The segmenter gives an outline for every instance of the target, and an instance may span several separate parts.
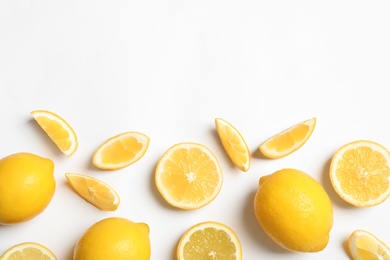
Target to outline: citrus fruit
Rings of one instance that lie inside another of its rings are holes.
[[[134,163],[143,157],[148,148],[149,142],[149,137],[142,133],[138,132],[126,132],[112,137],[108,139],[99,146],[93,155],[92,162],[97,168],[109,170],[114,170],[126,167]]]
[[[147,224],[143,223],[136,223],[128,219],[117,217],[111,217],[98,221],[85,231],[85,232],[77,243],[74,250],[74,260],[120,260],[124,259],[145,260],[149,260],[151,253],[149,235],[149,228]]]
[[[355,230],[350,236],[348,240],[348,247],[353,259],[354,260],[368,260],[377,259],[390,260],[390,249],[385,243],[380,240],[375,236],[369,232],[364,230]]]
[[[261,144],[259,148],[263,155],[269,158],[275,159],[284,157],[292,153],[297,150],[305,144],[312,134],[314,130],[316,123],[316,118],[311,118],[295,125],[271,137]]]
[[[120,198],[114,189],[107,184],[102,181],[92,177],[85,175],[73,173],[67,173],[65,175],[70,185],[78,195],[98,208],[103,210],[110,211],[115,211],[118,207],[120,202]]]
[[[50,159],[44,158],[34,154],[28,153],[17,153],[5,157],[0,160],[0,224],[14,224],[28,220],[40,214],[48,205],[54,194],[56,185],[55,180],[53,175],[54,171],[54,164]]]
[[[72,156],[76,151],[78,147],[78,141],[77,136],[75,132],[68,122],[58,115],[50,111],[44,110],[36,110],[31,112],[31,114],[40,126],[63,153],[68,157]]]
[[[330,167],[330,178],[332,185],[341,198],[353,205],[360,207],[367,207],[380,204],[388,198],[390,194],[390,153],[386,148],[379,144],[371,141],[363,140],[358,140],[344,145],[336,151],[332,159]]]
[[[24,259],[33,260],[57,260],[57,258],[55,254],[50,250],[46,247],[38,243],[32,242],[24,242],[19,244],[15,245],[8,249],[0,256],[0,260],[26,260]]]
[[[173,206],[183,209],[196,209],[205,206],[215,199],[219,193],[222,186],[223,178],[221,169],[216,157],[208,148],[203,145],[189,142],[190,143],[180,143],[176,144],[167,150],[160,159],[155,170],[155,181],[158,190],[166,201]]]
[[[328,245],[329,233],[333,224],[333,211],[331,202],[329,196],[320,184],[313,178],[304,172],[294,169],[282,169],[272,174],[260,177],[259,186],[254,199],[254,210],[257,220],[264,231],[269,237],[282,247],[293,251],[304,252],[315,252],[323,250]]]
[[[223,260],[229,259],[234,260],[238,260],[242,259],[242,250],[240,241],[235,232],[231,228],[224,224],[212,221],[208,221],[197,224],[188,229],[180,239],[177,249],[177,259],[180,260],[218,259]]]
[[[242,171],[247,172],[250,167],[250,152],[246,142],[238,130],[231,124],[225,120],[220,118],[216,118],[215,121],[217,132],[221,141],[223,147],[233,164],[237,167]]]

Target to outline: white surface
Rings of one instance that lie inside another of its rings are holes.
[[[0,116],[1,120],[0,157],[26,150],[54,160],[57,189],[49,208],[33,220],[13,226],[0,226],[0,252],[21,241],[35,241],[44,244],[55,252],[60,259],[70,260],[75,243],[89,226],[103,218],[117,216],[148,223],[151,229],[152,260],[175,259],[176,244],[183,233],[192,225],[205,220],[219,221],[233,227],[242,242],[244,259],[349,259],[345,246],[346,239],[354,229],[365,229],[375,234],[385,242],[390,243],[390,233],[387,229],[390,212],[390,200],[372,208],[359,209],[348,205],[339,198],[330,185],[328,174],[329,162],[336,149],[347,142],[359,139],[370,139],[390,148],[389,98],[387,94],[390,83],[390,21],[388,1],[327,1],[320,4],[309,1],[155,1],[50,1],[0,0]],[[329,244],[324,251],[313,254],[290,253],[280,248],[269,239],[257,225],[252,208],[253,198],[259,177],[285,167],[293,167],[309,173],[325,187],[334,204],[334,223]],[[174,144],[183,141],[199,142],[209,147],[219,159],[225,178],[221,193],[210,205],[195,211],[182,211],[168,206],[154,187],[153,173],[156,163],[165,150]],[[111,172],[97,170],[89,163],[93,152],[105,139],[119,133],[132,130],[143,132],[151,138],[149,149],[140,161],[122,170]],[[268,137],[290,126],[313,116],[317,117],[317,125],[311,138],[300,150],[283,159],[269,160],[259,158],[256,148]],[[64,176],[66,172],[84,173],[100,178],[116,188],[121,197],[121,205],[116,212],[103,212],[82,200],[68,187]],[[76,129],[79,139],[79,149],[70,159],[63,156],[32,120],[29,112],[35,109],[49,109],[63,116]],[[254,154],[249,172],[244,173],[233,167],[224,153],[215,132],[214,120],[220,116],[235,125],[243,135]]]

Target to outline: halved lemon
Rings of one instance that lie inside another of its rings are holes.
[[[50,250],[46,247],[38,243],[32,242],[24,242],[19,244],[15,245],[8,249],[0,256],[0,260],[26,260],[24,259],[33,260],[57,260],[57,258],[55,254]]]
[[[219,193],[222,186],[223,178],[221,169],[216,157],[208,148],[203,145],[195,143],[180,143],[173,146],[166,151],[158,162],[155,172],[155,181],[158,190],[166,201],[173,206],[183,209],[196,209],[205,206],[215,199]]]
[[[197,224],[188,229],[179,241],[177,249],[177,256],[178,260],[188,260],[211,259],[223,259],[238,260],[242,259],[242,249],[240,241],[235,232],[231,228],[224,224],[212,221],[208,221]]]
[[[109,170],[114,170],[123,168],[128,166],[134,163],[143,157],[147,150],[149,145],[150,138],[144,134],[139,132],[125,132],[112,137],[108,139],[100,145],[94,153],[92,158],[92,162],[97,168]]]
[[[250,152],[248,146],[246,142],[238,130],[231,124],[225,120],[220,118],[216,118],[215,121],[217,131],[223,147],[233,164],[237,167],[242,171],[247,172],[250,167]]]
[[[377,259],[390,260],[390,249],[385,243],[380,240],[374,235],[367,231],[363,230],[355,230],[351,235],[348,240],[348,247],[353,259],[354,260],[370,260]]]
[[[316,123],[316,118],[311,118],[295,125],[271,137],[261,144],[259,148],[263,155],[267,157],[272,159],[276,159],[284,157],[292,153],[297,150],[305,144],[312,134],[314,130]]]
[[[68,122],[58,115],[50,111],[44,110],[36,110],[31,112],[31,114],[39,125],[46,133],[50,138],[64,154],[68,157],[72,156],[76,151],[78,147],[78,141],[77,136],[75,132]]]
[[[73,173],[67,173],[65,175],[70,185],[76,193],[88,202],[92,204],[98,208],[107,211],[115,211],[118,207],[120,202],[120,198],[114,189],[110,186],[104,182],[100,180],[86,175]]]
[[[332,185],[341,198],[353,205],[360,207],[367,207],[379,204],[386,200],[390,194],[390,153],[385,147],[375,142],[364,140],[359,140],[346,144],[337,150],[332,159],[330,167],[330,178]]]

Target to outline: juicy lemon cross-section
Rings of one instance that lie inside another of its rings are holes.
[[[44,110],[35,110],[30,113],[39,125],[46,133],[50,138],[64,154],[68,157],[72,156],[76,151],[78,147],[78,141],[76,133],[68,122],[58,115],[50,111]]]
[[[33,260],[57,260],[57,258],[55,254],[50,250],[46,247],[38,243],[32,242],[24,242],[19,244],[15,245],[8,249],[0,256],[0,260],[22,260],[26,259]]]
[[[316,118],[311,118],[295,125],[271,137],[261,144],[259,148],[263,155],[267,157],[272,159],[276,159],[284,157],[292,153],[297,150],[305,144],[312,134],[314,130],[316,123]]]
[[[374,142],[366,140],[358,140],[344,145],[337,150],[333,156],[331,163],[329,172],[332,185],[341,198],[352,205],[360,207],[367,207],[380,204],[388,198],[390,194],[390,152],[383,146]]]
[[[183,209],[196,209],[205,206],[215,199],[219,193],[222,186],[223,178],[222,171],[215,155],[206,147],[200,144],[187,142],[189,143],[179,143],[173,146],[166,151],[158,162],[155,172],[155,181],[157,189],[168,203],[175,207]]]
[[[220,118],[216,118],[215,121],[216,128],[223,147],[227,154],[230,159],[231,159],[232,163],[242,171],[247,172],[250,167],[250,152],[247,144],[243,137],[237,129],[231,124],[225,120]]]
[[[144,134],[139,132],[125,132],[112,137],[108,139],[99,146],[94,153],[92,158],[92,162],[97,168],[109,170],[114,170],[123,168],[128,166],[134,163],[143,157],[147,150],[149,145],[150,138]]]
[[[350,236],[348,240],[348,247],[351,254],[353,260],[368,260],[377,259],[390,260],[390,249],[384,242],[380,240],[374,235],[367,231],[363,230],[355,230]]]
[[[67,173],[65,175],[70,185],[76,193],[88,202],[102,210],[109,211],[114,211],[118,208],[120,201],[119,196],[113,188],[104,182],[100,180],[86,175],[73,173]]]
[[[215,221],[207,221],[195,225],[188,229],[181,238],[177,247],[177,260],[218,259],[242,260],[242,250],[240,240],[234,231],[226,225]]]

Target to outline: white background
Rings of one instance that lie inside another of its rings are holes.
[[[388,90],[390,83],[390,5],[388,1],[308,1],[208,0],[188,1],[181,0],[105,1],[72,0],[68,1],[0,0],[0,157],[25,151],[51,158],[55,163],[56,192],[50,205],[41,215],[25,223],[9,226],[0,226],[0,253],[16,243],[34,241],[47,245],[60,259],[71,260],[75,243],[90,225],[106,217],[119,216],[149,224],[153,260],[175,259],[176,243],[189,227],[199,222],[209,220],[222,222],[234,229],[242,243],[244,259],[349,259],[345,242],[355,229],[365,229],[389,244],[390,200],[371,208],[355,208],[342,201],[332,188],[328,175],[329,163],[335,151],[343,144],[359,139],[369,139],[390,148],[389,99]],[[256,222],[253,211],[253,198],[260,177],[286,167],[296,168],[308,173],[321,183],[329,194],[334,206],[334,224],[328,246],[322,252],[309,254],[293,253],[280,248],[266,236]],[[200,142],[212,150],[220,162],[225,178],[220,195],[210,204],[196,211],[185,211],[172,208],[162,198],[154,185],[154,170],[159,157],[171,146],[182,141]],[[125,169],[111,172],[98,170],[91,165],[91,157],[95,149],[107,138],[125,131],[141,131],[151,138],[149,149],[141,160]],[[309,141],[298,151],[282,159],[268,160],[260,157],[257,148],[264,140],[282,130],[311,117],[317,117],[317,125]],[[66,172],[84,173],[102,179],[115,188],[121,197],[121,205],[116,212],[104,212],[85,202],[70,189],[64,176]],[[78,134],[79,148],[73,157],[65,158],[32,119],[29,113],[36,109],[47,109],[58,113],[70,123]],[[224,118],[234,125],[244,136],[253,155],[249,172],[244,173],[233,167],[223,150],[215,131],[215,117]]]

